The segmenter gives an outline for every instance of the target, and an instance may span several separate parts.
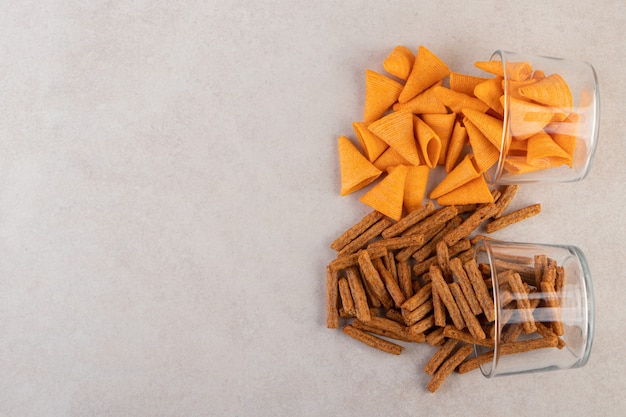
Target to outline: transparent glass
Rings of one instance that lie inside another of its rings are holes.
[[[593,67],[587,62],[497,50],[493,53],[491,59],[501,61],[503,70],[502,86],[504,94],[501,99],[503,125],[502,142],[499,161],[487,172],[487,180],[493,184],[517,184],[535,182],[569,182],[582,180],[589,172],[597,144],[600,112],[600,100],[597,76]],[[533,73],[519,70],[519,63],[529,63]],[[554,148],[554,143],[546,143],[550,138],[560,148]]]
[[[504,242],[500,241],[481,241],[475,247],[474,258],[484,275],[490,277],[495,311],[495,321],[486,325],[494,341],[494,347],[475,346],[475,354],[484,376],[489,377],[522,373],[577,368],[583,366],[588,360],[592,346],[594,327],[594,303],[590,271],[583,253],[576,246]]]

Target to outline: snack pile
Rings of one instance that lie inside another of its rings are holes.
[[[341,328],[345,334],[375,348],[396,355],[404,350],[402,343],[418,343],[439,347],[423,369],[432,378],[427,388],[434,393],[452,372],[466,373],[493,359],[493,350],[470,358],[475,346],[494,347],[497,336],[501,356],[537,349],[564,347],[563,326],[557,313],[553,317],[537,319],[532,312],[539,306],[560,307],[558,294],[564,283],[564,269],[541,253],[523,263],[506,265],[496,280],[506,314],[500,318],[502,333],[494,330],[495,310],[491,266],[474,261],[474,244],[492,238],[475,234],[482,226],[488,234],[540,213],[540,204],[506,212],[519,187],[514,185],[490,189],[484,175],[502,159],[506,172],[518,174],[565,165],[572,166],[576,144],[575,134],[551,126],[576,121],[570,88],[558,74],[547,75],[527,62],[507,62],[504,69],[501,61],[475,62],[475,66],[490,75],[481,77],[451,72],[447,65],[422,45],[415,56],[407,47],[396,46],[382,64],[388,75],[366,69],[366,92],[363,121],[352,124],[360,149],[346,136],[339,137],[338,146],[341,175],[341,195],[347,195],[378,181],[359,200],[374,209],[330,244],[338,255],[326,268],[327,300],[327,328]],[[429,175],[432,169],[445,169],[446,174],[425,199]],[[509,109],[508,134],[503,135],[505,106]]]
[[[534,215],[541,209],[535,205],[505,214],[518,186],[510,185],[493,193],[495,202],[475,205],[437,207],[430,201],[396,222],[377,211],[371,212],[339,236],[331,245],[338,255],[326,268],[327,292],[327,328],[339,328],[341,320],[349,322],[341,326],[344,333],[373,347],[392,354],[400,354],[405,347],[388,339],[412,343],[425,343],[441,347],[423,369],[433,377],[427,388],[433,393],[456,368],[459,373],[466,373],[493,359],[493,351],[468,359],[473,350],[472,345],[493,347],[495,311],[490,265],[476,263],[473,256],[476,242],[491,238],[484,235],[469,236],[482,225],[504,227]],[[510,354],[543,348],[561,348],[566,344],[560,337],[564,328],[556,316],[542,322],[533,318],[533,310],[542,303],[554,307],[559,303],[558,291],[564,286],[565,270],[543,254],[538,254],[521,265],[512,263],[497,265],[504,271],[498,275],[501,303],[506,306],[508,317],[501,317],[501,326],[515,315],[522,315],[504,326],[501,337],[500,354]],[[518,341],[518,336],[536,334],[541,337]]]
[[[479,61],[474,65],[487,73],[482,77],[452,72],[444,62],[422,45],[415,55],[405,46],[397,46],[382,63],[387,75],[368,69],[365,73],[365,99],[363,121],[352,124],[360,149],[346,136],[339,136],[338,147],[341,172],[341,195],[347,195],[379,180],[359,201],[395,220],[421,206],[425,193],[430,171],[438,166],[444,167],[447,174],[428,196],[442,206],[489,203],[494,201],[484,176],[499,162],[501,154],[504,171],[515,175],[567,165],[572,168],[577,141],[575,135],[577,115],[573,110],[572,94],[568,85],[559,74],[547,74],[525,62]],[[509,122],[507,132],[503,135],[505,105],[508,109]]]

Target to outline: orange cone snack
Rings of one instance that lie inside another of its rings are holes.
[[[382,171],[386,171],[390,168],[399,165],[410,165],[410,163],[403,158],[397,151],[390,147],[389,147],[372,163],[375,167]]]
[[[543,130],[543,128],[555,118],[560,119],[563,114],[556,109],[526,101],[510,97],[509,106],[510,123],[509,128],[512,136],[518,139],[526,139],[535,134]]]
[[[490,203],[494,201],[493,196],[483,176],[481,174],[478,178],[474,179],[442,196],[437,199],[437,203],[444,206],[469,204]]]
[[[419,165],[420,161],[415,140],[413,125],[413,115],[408,112],[402,111],[400,112],[395,112],[383,117],[369,125],[368,129],[385,142],[402,156],[405,160],[414,165]]]
[[[503,116],[504,110],[500,100],[504,93],[502,86],[502,77],[495,77],[495,78],[482,82],[475,87],[474,94],[476,97],[485,103],[501,117]]]
[[[480,172],[485,172],[499,160],[500,154],[498,150],[469,119],[465,118],[464,121],[465,127],[467,131],[472,149],[476,166]]]
[[[474,97],[440,86],[435,88],[435,92],[442,102],[455,113],[459,114],[462,113],[464,108],[470,108],[483,113],[489,110],[489,106],[482,101]]]
[[[536,102],[549,106],[564,109],[569,109],[573,107],[573,101],[572,94],[567,83],[565,81],[559,74],[552,74],[551,75],[532,84],[519,89],[519,93],[523,96]]]
[[[390,173],[381,181],[360,198],[360,201],[378,211],[395,220],[399,220],[402,216],[403,200],[406,177],[408,170],[405,165],[400,165],[391,169]]]
[[[451,172],[456,164],[467,141],[468,137],[466,128],[457,120],[455,123],[454,129],[449,142],[446,156],[445,167],[447,173]]]
[[[434,85],[410,100],[404,103],[396,103],[392,106],[394,111],[398,111],[403,110],[411,112],[415,114],[447,114],[447,109],[443,103],[435,93],[435,88],[441,83],[437,83]]]
[[[357,149],[347,137],[341,136],[338,140],[338,148],[340,164],[341,178],[341,195],[346,195],[364,187],[374,181],[382,172],[370,163]]]
[[[440,139],[434,131],[423,121],[418,116],[413,116],[415,136],[419,145],[426,165],[431,168],[435,167],[438,162],[441,149],[441,143]]]
[[[439,158],[437,164],[441,165],[445,164],[446,155],[450,139],[453,131],[456,118],[455,114],[424,114],[422,117],[423,121],[436,133],[440,140],[441,144],[441,149]]]
[[[451,72],[449,76],[449,82],[451,90],[471,96],[474,96],[474,91],[476,86],[481,83],[488,80],[488,78],[479,77],[453,72]]]
[[[481,175],[477,170],[473,162],[473,155],[468,155],[432,190],[429,196],[430,199],[436,199],[465,184],[477,178]]]
[[[414,64],[415,56],[407,47],[399,45],[394,48],[384,61],[383,64],[384,69],[390,74],[406,81]]]
[[[564,164],[571,164],[572,160],[569,154],[564,150],[554,141],[550,135],[549,135],[543,131],[534,135],[527,140],[527,162],[534,165],[534,161],[549,160],[552,166],[556,166]]]
[[[434,84],[446,77],[450,72],[446,64],[442,61],[428,49],[420,45],[416,57],[412,70],[398,99],[399,103],[405,103]]]
[[[360,122],[353,122],[353,128],[366,157],[372,162],[376,160],[388,147],[388,145],[373,133],[366,128],[370,123]]]
[[[409,213],[421,207],[427,184],[430,169],[427,166],[424,165],[420,166],[408,166],[407,169],[404,192],[404,206]]]
[[[473,125],[477,127],[486,138],[500,151],[502,147],[503,121],[496,118],[477,111],[472,109],[464,109],[463,112],[467,118],[471,121]]]
[[[401,84],[383,75],[371,70],[366,70],[365,103],[363,121],[370,122],[379,119],[396,101],[403,87]]]

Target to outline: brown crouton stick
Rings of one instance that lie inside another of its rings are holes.
[[[465,323],[458,307],[447,283],[444,279],[438,266],[432,265],[429,270],[434,288],[447,310],[455,326],[460,330],[465,327]]]
[[[366,230],[381,219],[382,219],[384,215],[377,211],[373,211],[364,217],[357,223],[349,228],[336,239],[331,243],[330,247],[335,250],[338,251],[342,250],[345,246],[356,238],[360,235]]]
[[[339,324],[339,313],[338,304],[339,300],[338,283],[338,276],[336,271],[333,271],[330,267],[326,267],[326,284],[327,306],[327,328],[338,328]]]
[[[354,302],[355,314],[358,320],[369,321],[371,316],[365,290],[357,268],[355,267],[351,267],[346,270],[346,278],[350,287],[351,294]]]
[[[456,347],[459,342],[453,339],[448,339],[436,352],[427,363],[424,367],[424,372],[432,376],[436,372],[439,367],[448,357]]]
[[[486,229],[487,233],[492,233],[503,228],[528,218],[536,215],[540,213],[541,209],[541,204],[535,204],[518,210],[492,221],[486,225]]]
[[[381,351],[393,354],[398,355],[404,350],[403,346],[393,343],[370,334],[362,330],[356,328],[351,325],[348,325],[343,328],[343,332],[349,336],[366,344],[371,347],[381,350]]]
[[[431,393],[433,393],[442,385],[445,380],[471,353],[474,348],[470,345],[465,345],[460,348],[442,364],[436,372],[431,380],[428,384],[428,388]]]

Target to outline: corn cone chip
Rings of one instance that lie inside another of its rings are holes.
[[[493,196],[483,176],[481,174],[480,176],[451,191],[437,199],[437,203],[443,206],[456,205],[491,203],[494,201]]]
[[[410,112],[401,111],[392,113],[370,124],[368,129],[395,150],[407,161],[413,165],[419,165],[420,162],[415,139],[413,125],[413,116]]]
[[[422,92],[447,76],[451,72],[443,61],[442,61],[428,49],[420,45],[416,57],[413,67],[404,87],[398,99],[399,103],[405,103]]]
[[[532,165],[527,162],[527,158],[524,156],[506,156],[504,164],[504,170],[512,174],[519,175],[537,171],[545,169],[551,168],[551,163],[549,160],[535,161],[536,165]]]
[[[565,151],[568,156],[570,160],[570,167],[572,167],[577,143],[577,138],[574,136],[555,133],[550,135],[556,144],[557,144]]]
[[[457,120],[454,126],[453,132],[450,139],[447,152],[446,157],[445,165],[447,173],[451,172],[455,166],[468,139],[467,131],[465,127]]]
[[[407,173],[405,182],[404,197],[404,206],[409,213],[422,206],[422,203],[427,185],[430,170],[427,166],[424,165],[420,166],[407,166]]]
[[[527,147],[527,162],[532,165],[536,165],[536,161],[553,158],[553,162],[560,158],[564,161],[568,161],[568,164],[571,164],[572,160],[569,154],[564,150],[554,141],[550,135],[542,131],[527,139],[528,144]]]
[[[509,109],[510,121],[509,128],[512,135],[518,139],[526,139],[539,132],[556,117],[558,119],[563,113],[556,109],[526,101],[510,97],[509,104]]]
[[[506,65],[508,78],[513,81],[522,81],[530,78],[533,72],[532,66],[527,62],[507,62]],[[504,77],[504,72],[502,62],[498,60],[493,60],[489,61],[483,61],[475,62],[474,65],[486,72],[499,76]]]
[[[394,111],[407,111],[416,114],[447,114],[448,111],[443,103],[436,94],[434,88],[442,83],[439,82],[405,103],[396,103],[392,106]]]
[[[506,62],[506,69],[509,79],[513,81],[523,81],[529,79],[533,73],[533,69],[529,62]]]
[[[382,172],[370,163],[357,149],[347,137],[341,135],[338,140],[338,150],[340,163],[341,179],[341,196],[346,195],[366,186],[380,176]]]
[[[441,149],[441,143],[440,139],[434,131],[423,121],[418,116],[413,116],[415,136],[420,147],[425,164],[430,168],[434,168],[438,162]]]
[[[407,47],[399,45],[394,48],[384,61],[383,64],[384,69],[390,74],[406,81],[414,64],[415,56]]]
[[[401,84],[383,75],[371,70],[366,70],[366,75],[364,116],[363,120],[366,122],[371,122],[380,118],[396,101],[403,87]]]
[[[403,164],[391,169],[389,174],[358,200],[363,203],[395,220],[399,220],[402,215],[403,202],[405,183],[408,169]]]
[[[453,131],[456,118],[455,114],[423,114],[422,118],[426,123],[437,135],[440,139],[441,143],[441,149],[439,158],[437,164],[441,165],[445,164],[446,156],[449,142]]]
[[[397,151],[390,147],[389,147],[372,163],[375,167],[382,171],[386,171],[390,168],[399,165],[410,165],[410,163],[403,158]]]
[[[429,196],[430,199],[436,199],[471,181],[482,175],[476,170],[473,160],[473,156],[468,155],[449,173],[444,178],[432,191]]]
[[[457,92],[465,94],[470,96],[474,96],[474,90],[477,85],[490,79],[481,77],[464,74],[459,73],[451,72],[449,78],[450,89]]]
[[[440,100],[455,113],[458,114],[462,113],[464,108],[470,108],[482,113],[486,112],[490,108],[487,104],[477,98],[451,90],[442,86],[435,87],[435,92]]]
[[[519,93],[519,89],[526,86],[531,85],[538,81],[535,79],[530,79],[523,81],[510,81],[509,79],[508,86],[508,92],[509,96],[521,100],[530,101],[525,97]],[[502,81],[502,88],[504,88],[504,81]]]
[[[467,118],[471,121],[473,125],[477,127],[488,140],[500,151],[502,147],[503,121],[496,118],[477,111],[472,109],[464,109],[463,112]]]
[[[376,160],[388,147],[387,143],[386,143],[369,130],[368,127],[370,123],[362,122],[353,122],[353,128],[366,157],[372,162]]]
[[[484,71],[494,75],[504,77],[503,67],[501,61],[497,60],[492,60],[490,61],[480,61],[474,62],[474,66]]]
[[[464,120],[464,124],[468,134],[474,157],[475,164],[480,173],[485,172],[495,164],[499,160],[500,152],[471,121],[466,118]]]
[[[573,101],[572,94],[567,83],[559,74],[552,74],[551,75],[531,85],[519,88],[519,93],[523,96],[536,102],[549,106],[564,109],[571,109],[573,106]]]
[[[491,79],[481,83],[476,86],[474,92],[475,96],[486,104],[492,109],[502,118],[504,111],[500,98],[504,93],[502,86],[502,77],[495,77]]]

